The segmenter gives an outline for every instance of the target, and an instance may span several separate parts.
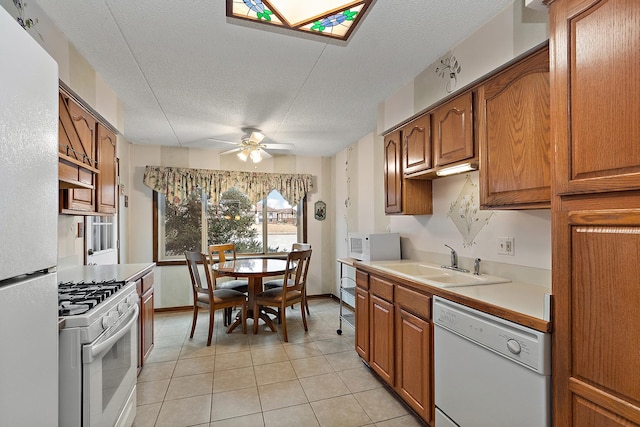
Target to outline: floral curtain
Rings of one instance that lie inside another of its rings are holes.
[[[218,202],[218,196],[231,188],[236,187],[253,201],[264,199],[273,189],[278,190],[281,194],[292,206],[297,204],[305,194],[313,189],[312,174],[284,174],[234,171],[146,166],[143,180],[144,184],[156,191],[165,195],[172,204],[180,204],[194,189],[199,188],[204,190],[208,199],[214,202]]]

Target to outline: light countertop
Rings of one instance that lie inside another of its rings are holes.
[[[88,265],[71,267],[57,271],[58,283],[69,282],[76,282],[83,281],[87,282],[94,281],[104,281],[114,279],[118,281],[128,281],[132,279],[143,275],[152,270],[156,263],[136,263],[132,264],[96,265]]]
[[[549,296],[551,292],[551,287],[547,286],[517,281],[502,283],[449,287],[443,288],[429,285],[418,280],[412,280],[408,275],[395,275],[388,270],[380,268],[385,262],[368,262],[354,261],[353,266],[375,274],[379,274],[398,281],[403,284],[433,295],[437,295],[488,313],[543,331],[551,331]],[[403,262],[417,262],[407,260]]]

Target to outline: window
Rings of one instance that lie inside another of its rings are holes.
[[[104,264],[118,264],[117,237],[117,216],[87,216],[85,219],[85,242],[87,249],[87,257],[85,261],[87,265]]]
[[[156,192],[154,194],[157,209],[154,218],[154,230],[157,253],[156,262],[178,260],[182,261],[186,250],[199,250],[206,252],[209,244],[233,242],[239,254],[271,254],[287,252],[295,242],[303,241],[305,224],[303,202],[292,207],[275,189],[264,199],[254,204],[246,195],[235,187],[221,194],[217,204],[208,201],[203,191],[196,188],[180,205],[169,204],[164,195]]]

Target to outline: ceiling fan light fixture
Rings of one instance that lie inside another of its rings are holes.
[[[260,148],[256,148],[251,151],[250,156],[254,164],[255,163],[259,163],[262,159],[261,153],[260,152]]]
[[[249,150],[245,148],[246,149],[242,149],[237,155],[239,159],[246,162],[249,156]]]
[[[249,138],[249,141],[254,143],[259,144],[265,137],[265,135],[264,134],[260,132],[255,131],[253,132],[252,132]]]

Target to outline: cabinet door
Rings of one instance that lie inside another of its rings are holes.
[[[357,352],[364,361],[369,362],[369,299],[369,294],[367,290],[357,286],[355,292],[355,347]]]
[[[406,310],[401,306],[396,306],[396,339],[397,343],[396,352],[397,362],[396,389],[401,397],[423,418],[428,421],[432,420],[433,397],[432,388],[432,345],[433,335],[431,322],[419,317]]]
[[[111,131],[101,124],[97,125],[97,157],[99,173],[97,177],[96,187],[97,211],[101,213],[116,213],[117,207],[117,181],[116,158],[116,135]]]
[[[392,386],[394,385],[394,315],[393,304],[375,295],[370,293],[370,366],[382,379]]]
[[[623,210],[607,209],[600,211],[570,211],[566,217],[569,228],[560,225],[555,227],[556,239],[554,246],[554,343],[554,391],[555,425],[581,426],[588,425],[626,425],[625,420],[640,424],[640,360],[637,350],[640,346],[640,317],[637,312],[640,305],[640,287],[637,282],[640,275],[640,208]],[[595,199],[584,204],[585,207],[602,203]],[[593,422],[608,417],[608,423]],[[612,204],[625,204],[621,201]]]
[[[640,62],[640,2],[633,0],[558,0],[551,3],[550,24],[554,63],[552,109],[554,141],[557,145],[555,171],[557,190],[560,194],[615,191],[640,188],[640,110],[638,106],[640,97],[640,82],[638,66]]]
[[[477,112],[478,138],[481,156],[480,163],[480,198],[481,206],[488,209],[505,208],[533,208],[550,207],[551,185],[550,119],[549,110],[550,99],[549,78],[549,48],[545,48],[519,62],[482,85],[478,89],[478,108]]]
[[[436,108],[433,113],[433,126],[434,162],[436,167],[442,166],[473,158],[475,154],[473,136],[473,127],[472,104],[473,100],[471,92],[466,92],[461,95]]]
[[[142,334],[140,338],[141,346],[141,351],[142,363],[143,365],[153,348],[154,340],[154,291],[153,287],[141,296],[141,330]]]
[[[402,128],[401,132],[403,143],[403,149],[402,158],[404,175],[427,170],[432,168],[431,155],[431,118],[429,113],[413,120]]]
[[[402,162],[401,131],[396,131],[385,136],[384,145],[384,156],[385,160],[384,181],[385,209],[385,214],[427,215],[432,213],[432,183],[430,180],[414,179],[405,179],[402,167]]]
[[[96,167],[95,153],[96,121],[89,113],[69,98],[60,93],[59,112],[59,135],[60,151],[81,163],[94,168]],[[65,194],[61,208],[72,210],[94,212],[95,208],[94,189],[68,189]],[[86,169],[78,168],[78,181],[94,188],[95,184],[94,173]]]
[[[403,175],[401,161],[401,135],[400,131],[396,131],[384,137],[384,168],[385,206],[385,213],[402,213],[402,191]]]
[[[140,366],[142,366],[153,348],[154,342],[154,272],[152,271],[142,277],[138,282],[138,289],[140,300],[140,329],[139,340]]]

